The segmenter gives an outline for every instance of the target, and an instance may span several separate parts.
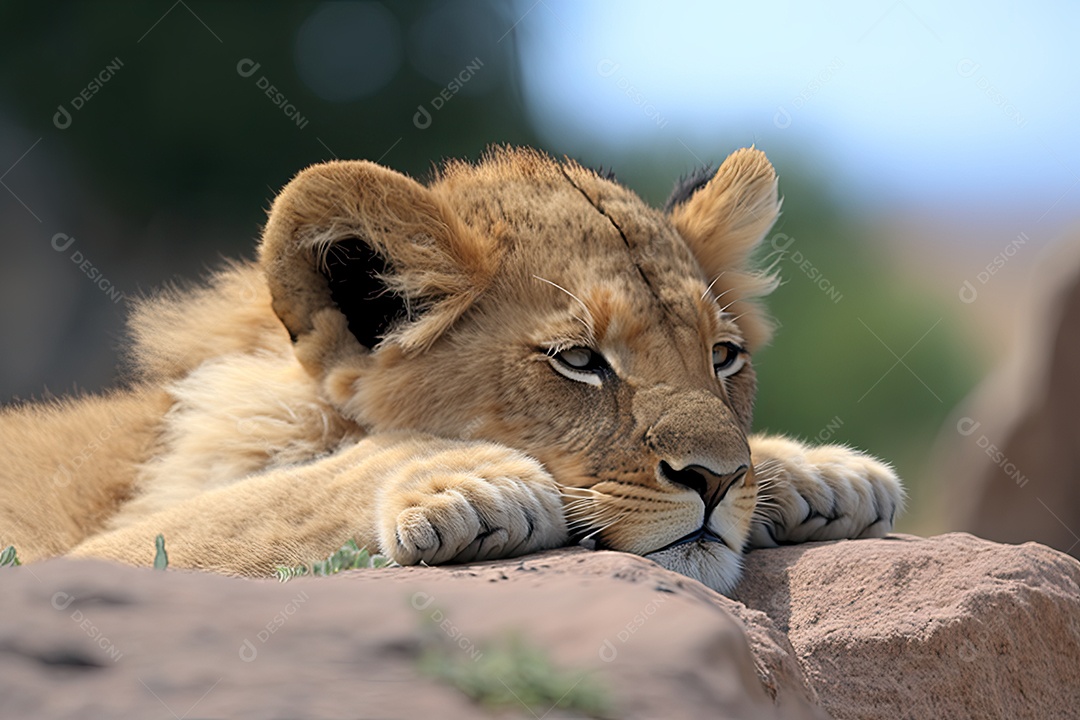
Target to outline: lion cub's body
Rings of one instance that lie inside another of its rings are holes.
[[[775,177],[760,152],[740,151],[711,179],[683,192],[667,215],[648,208],[628,190],[572,163],[559,164],[535,152],[500,150],[477,166],[452,163],[428,189],[371,163],[331,163],[306,170],[276,200],[256,263],[232,265],[199,290],[144,301],[132,321],[136,375],[130,387],[109,395],[10,408],[0,413],[0,545],[14,544],[26,561],[67,553],[151,564],[156,534],[165,534],[172,564],[254,576],[326,556],[352,538],[403,563],[463,561],[518,554],[590,536],[605,547],[641,553],[725,591],[735,583],[744,546],[887,533],[903,493],[888,467],[844,447],[808,448],[784,439],[748,437],[754,382],[749,356],[768,336],[768,325],[752,299],[771,290],[771,280],[748,269],[748,256],[777,216]]]

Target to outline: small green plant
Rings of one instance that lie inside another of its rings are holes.
[[[164,538],[162,534],[158,534],[155,539],[156,552],[154,562],[154,568],[158,570],[165,570],[168,566],[168,556],[166,551]]]
[[[9,567],[20,566],[21,564],[14,546],[8,546],[2,551],[0,551],[0,567]]]
[[[555,708],[595,718],[612,718],[614,711],[607,691],[584,672],[557,669],[542,649],[530,643],[519,634],[508,634],[500,642],[484,644],[479,654],[462,652],[458,644],[449,641],[428,615],[424,646],[419,662],[421,672],[453,685],[479,704],[495,710],[524,707],[537,716],[543,716]]]
[[[324,561],[317,562],[310,565],[299,565],[292,567],[280,566],[276,568],[275,575],[281,582],[285,582],[295,577],[309,575],[327,576],[335,574],[343,570],[355,569],[380,568],[388,566],[391,562],[385,557],[378,554],[371,555],[366,548],[362,549],[358,547],[354,540],[350,539],[346,544]]]

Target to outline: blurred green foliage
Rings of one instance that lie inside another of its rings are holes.
[[[536,717],[544,717],[556,708],[572,717],[613,718],[616,714],[610,691],[597,677],[583,671],[560,667],[553,662],[544,648],[516,632],[508,633],[479,647],[472,646],[467,638],[461,638],[458,643],[452,642],[446,631],[434,622],[433,617],[443,617],[444,613],[436,609],[422,616],[422,652],[417,666],[423,673],[447,683],[461,691],[480,706],[493,711],[517,710],[523,707]]]
[[[322,100],[299,76],[296,49],[298,31],[322,6],[318,3],[100,2],[0,3],[0,64],[9,70],[0,75],[0,94],[29,128],[44,135],[48,145],[67,149],[77,165],[72,170],[100,189],[109,206],[136,222],[149,220],[167,205],[201,217],[245,218],[248,230],[261,221],[272,195],[305,165],[335,157],[379,159],[400,170],[422,176],[444,157],[476,157],[489,142],[535,144],[518,92],[512,35],[500,40],[513,23],[514,7],[485,0],[452,0],[448,2],[396,2],[383,5],[395,19],[403,57],[386,84],[372,94],[339,103]],[[421,129],[412,123],[419,104],[428,104],[475,57],[483,63],[477,79],[441,107],[429,128]],[[58,105],[69,103],[115,57],[124,65],[74,116],[71,126],[61,131],[52,124]],[[308,122],[302,130],[256,84],[265,76]],[[246,58],[259,63],[257,74],[243,78],[236,66]],[[237,247],[247,252],[251,235],[237,237]],[[142,238],[117,237],[115,243],[139,243]],[[434,21],[438,33],[424,32]],[[441,67],[425,75],[419,68]]]
[[[948,415],[979,380],[975,359],[966,351],[957,316],[920,292],[915,284],[888,266],[887,256],[872,237],[859,236],[855,226],[807,174],[783,172],[784,214],[763,250],[767,253],[787,245],[786,254],[777,267],[785,283],[769,298],[768,307],[780,325],[773,341],[756,360],[760,386],[755,423],[759,429],[785,433],[810,441],[846,443],[891,462],[907,485],[913,512],[899,520],[900,529],[919,527],[928,502],[936,498],[933,489],[925,486],[934,438]],[[810,279],[814,272],[827,283]]]

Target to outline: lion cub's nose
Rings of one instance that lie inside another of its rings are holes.
[[[677,470],[664,460],[660,464],[660,474],[670,482],[690,488],[700,495],[705,504],[705,517],[708,518],[710,514],[724,498],[731,486],[744,476],[748,468],[744,464],[731,473],[720,475],[700,465],[690,465],[682,469]]]

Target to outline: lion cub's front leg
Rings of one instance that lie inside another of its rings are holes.
[[[419,441],[417,452],[392,470],[381,489],[376,510],[381,551],[401,564],[460,562],[507,557],[563,545],[568,538],[560,494],[553,479],[538,461],[509,448],[489,443],[429,440]]]
[[[786,438],[774,436],[752,436],[750,440],[752,459],[760,484],[758,504],[749,541],[749,547],[774,547],[780,544],[827,540],[881,537],[891,531],[896,514],[903,509],[904,491],[898,478],[889,466],[863,453],[837,445],[809,446]]]

